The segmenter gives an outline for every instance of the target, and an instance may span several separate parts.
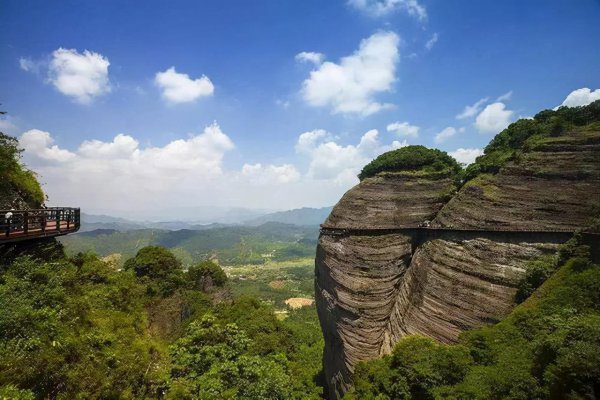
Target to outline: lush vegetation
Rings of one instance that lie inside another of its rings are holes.
[[[270,261],[261,265],[240,265],[223,267],[226,271],[230,278],[232,291],[235,297],[248,296],[259,298],[275,307],[280,315],[284,315],[287,308],[285,301],[290,298],[307,298],[312,299],[314,295],[314,258],[303,258],[284,262]]]
[[[403,171],[418,172],[448,172],[454,174],[460,172],[461,168],[457,161],[445,152],[435,149],[429,149],[420,145],[411,145],[387,152],[379,156],[364,167],[358,176],[361,181],[366,178],[374,176],[379,173],[384,172],[398,172]]]
[[[100,398],[321,399],[322,388],[317,384],[321,367],[322,341],[314,307],[291,311],[285,320],[280,320],[269,305],[256,298],[230,296],[231,287],[223,270],[216,264],[206,261],[184,270],[180,262],[165,248],[153,246],[141,249],[119,272],[93,254],[81,254],[51,262],[22,256],[0,269],[0,398]]]
[[[6,135],[0,132],[0,208],[22,207],[24,205],[33,208],[39,207],[45,201],[45,196],[36,178],[35,173],[26,168],[21,161],[21,157],[22,149],[19,148],[17,139]]]
[[[576,107],[561,107],[556,110],[546,110],[539,113],[532,119],[520,119],[495,136],[484,150],[484,155],[477,158],[476,162],[468,166],[462,180],[467,181],[482,173],[497,173],[508,161],[517,160],[522,152],[530,150],[542,144],[562,135],[576,134],[588,128],[600,129],[600,100],[586,106]]]
[[[310,257],[314,255],[318,234],[318,227],[303,227],[277,223],[267,223],[256,227],[242,226],[220,227],[202,230],[185,230],[171,231],[144,229],[121,232],[110,230],[93,231],[66,236],[59,240],[64,243],[69,254],[75,254],[79,252],[93,252],[105,257],[114,253],[122,254],[124,258],[131,257],[142,247],[152,245],[168,247],[186,266],[210,258],[217,259],[225,265],[262,264],[268,261],[281,261],[292,260],[302,257]]]
[[[458,345],[444,345],[427,338],[416,336],[407,337],[399,342],[391,355],[382,359],[360,364],[355,372],[356,389],[345,397],[351,399],[542,399],[591,399],[597,397],[600,389],[600,265],[593,265],[589,259],[589,249],[572,241],[562,248],[555,260],[540,260],[525,279],[522,290],[531,290],[543,280],[539,275],[548,275],[548,268],[558,270],[503,321],[495,325],[463,333]]]

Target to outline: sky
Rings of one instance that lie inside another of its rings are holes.
[[[527,118],[546,108],[583,105],[600,98],[600,2],[596,0],[462,1],[435,0],[261,1],[60,1],[0,0],[0,104],[8,114],[0,122],[0,131],[19,137],[26,164],[38,173],[50,205],[78,206],[89,212],[101,211],[121,216],[161,209],[209,206],[275,210],[333,205],[355,183],[360,169],[379,154],[402,146],[418,144],[443,149],[463,163],[472,162],[494,135],[519,118]]]

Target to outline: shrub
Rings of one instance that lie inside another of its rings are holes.
[[[420,145],[413,145],[390,151],[379,156],[364,167],[358,177],[361,181],[366,178],[374,176],[381,172],[415,171],[420,170],[427,172],[435,172],[448,171],[452,173],[458,173],[460,170],[460,166],[457,161],[446,153],[436,149],[429,149]]]

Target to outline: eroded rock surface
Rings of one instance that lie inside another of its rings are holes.
[[[497,321],[512,311],[517,286],[524,273],[524,265],[529,259],[556,251],[557,241],[537,240],[535,236],[517,241],[504,235],[468,238],[449,237],[421,242],[402,234],[363,234],[321,235],[316,256],[316,301],[325,341],[324,366],[330,398],[340,398],[351,385],[351,373],[358,362],[386,355],[401,337],[411,333],[425,335],[447,343],[455,342],[461,331]],[[518,160],[508,163],[495,175],[481,175],[463,186],[459,192],[452,195],[452,179],[444,176],[384,173],[364,180],[345,194],[324,224],[328,228],[351,229],[388,229],[419,226],[429,219],[434,226],[474,229],[573,230],[589,223],[590,209],[600,198],[600,132],[551,139],[524,153]]]

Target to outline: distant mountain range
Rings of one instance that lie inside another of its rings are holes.
[[[246,221],[244,224],[253,226],[257,226],[269,222],[276,222],[301,226],[308,226],[319,225],[323,223],[332,210],[332,207],[324,207],[322,208],[302,208],[272,213]]]
[[[269,213],[260,216],[256,216],[256,212],[251,211],[243,212],[233,211],[223,220],[232,222],[225,223],[220,217],[214,223],[204,223],[196,221],[184,220],[162,221],[157,222],[153,221],[141,221],[106,215],[101,215],[82,213],[81,218],[81,227],[80,232],[88,232],[100,229],[101,230],[127,231],[141,229],[179,230],[183,229],[192,230],[201,230],[238,225],[259,226],[269,222],[274,222],[302,226],[316,226],[322,223],[327,217],[331,211],[332,207],[324,207],[322,208],[303,208],[291,210]]]

